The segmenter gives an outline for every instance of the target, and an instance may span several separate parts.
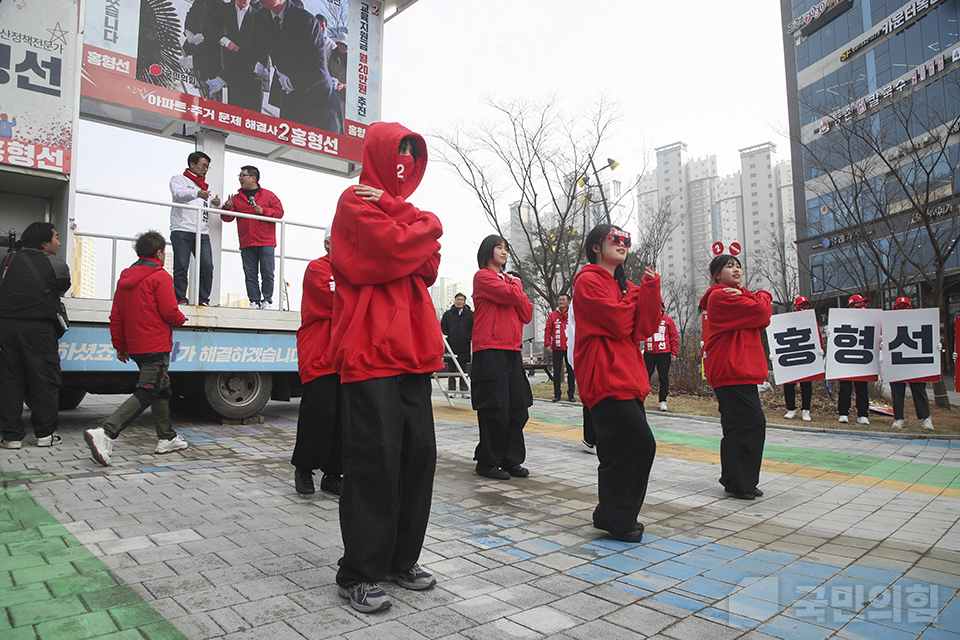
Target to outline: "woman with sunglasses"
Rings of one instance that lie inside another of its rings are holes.
[[[505,267],[509,254],[509,246],[505,238],[492,234],[482,241],[477,256],[479,269],[474,278],[473,298],[475,305],[472,341],[471,395],[473,408],[478,412],[479,442],[475,450],[476,474],[494,479],[507,480],[511,477],[527,477],[529,472],[522,464],[526,458],[523,430],[528,418],[528,409],[532,404],[532,394],[521,360],[522,333],[523,325],[531,321],[533,308],[523,289],[519,278],[505,271]]]
[[[700,308],[706,312],[704,371],[707,380],[717,396],[721,418],[722,436],[720,447],[721,467],[720,481],[727,493],[738,499],[751,500],[763,495],[758,486],[765,436],[765,418],[757,387],[768,378],[768,367],[760,331],[770,323],[772,295],[762,290],[753,293],[741,286],[742,268],[739,259],[728,254],[715,257],[710,264],[710,287],[700,301]]]
[[[626,280],[623,266],[631,244],[630,234],[610,224],[602,224],[595,227],[585,238],[584,251],[588,262],[574,279],[573,307],[576,319],[574,362],[581,388],[580,395],[583,404],[590,410],[596,435],[596,451],[599,459],[598,476],[599,503],[593,514],[594,527],[608,531],[615,539],[627,542],[641,542],[644,526],[636,519],[644,500],[656,449],[656,442],[647,422],[642,402],[649,391],[649,381],[638,344],[657,330],[661,310],[660,278],[651,265],[647,267],[639,287]]]

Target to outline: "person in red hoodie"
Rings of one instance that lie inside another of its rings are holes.
[[[333,369],[330,353],[330,341],[336,285],[334,281],[330,264],[331,239],[328,225],[323,244],[327,255],[310,262],[304,274],[301,310],[301,326],[297,333],[298,364],[302,390],[297,426],[296,442],[291,461],[295,469],[295,488],[300,495],[314,494],[313,470],[319,468],[324,472],[320,483],[321,491],[340,496],[343,469],[342,460],[342,398],[339,375]]]
[[[272,308],[273,301],[276,235],[276,223],[221,214],[221,219],[225,222],[237,221],[240,249],[246,287],[251,308],[266,309]],[[240,185],[238,192],[224,202],[222,209],[280,219],[284,214],[282,204],[274,193],[261,187],[259,183],[260,173],[256,167],[248,165],[242,167],[239,175]],[[258,280],[258,269],[263,285]]]
[[[431,374],[442,369],[444,349],[440,327],[428,289],[437,279],[442,225],[435,214],[420,210],[407,201],[422,180],[428,160],[425,139],[397,123],[374,123],[365,130],[360,184],[347,189],[340,197],[332,227],[331,267],[336,284],[331,349],[334,370],[341,376],[343,400],[343,475],[339,511],[344,551],[336,578],[339,593],[359,612],[369,613],[390,607],[390,599],[378,582],[390,578],[406,589],[420,590],[432,587],[437,581],[418,564],[429,516],[436,459],[436,444],[431,397]]]
[[[706,313],[708,336],[704,349],[705,377],[717,396],[723,434],[720,447],[721,467],[720,481],[726,492],[739,499],[752,500],[764,494],[758,487],[765,437],[765,417],[757,389],[768,377],[767,360],[759,332],[769,324],[772,312],[770,294],[762,290],[752,293],[741,286],[742,268],[739,259],[729,254],[722,254],[713,259],[710,265],[710,287],[701,299],[700,306]]]
[[[546,353],[552,354],[553,368],[554,395],[553,402],[558,402],[561,398],[562,372],[566,366],[568,389],[568,401],[575,402],[576,383],[573,369],[567,357],[567,327],[568,319],[569,297],[566,293],[558,295],[558,309],[550,314],[545,324],[544,340]]]
[[[661,304],[659,275],[648,265],[640,287],[626,280],[623,266],[631,244],[630,234],[613,225],[600,223],[585,237],[584,250],[588,262],[574,278],[574,302],[576,329],[574,344],[574,361],[580,384],[580,399],[590,411],[596,436],[596,452],[598,456],[598,504],[593,513],[593,527],[605,530],[615,539],[627,542],[641,542],[644,526],[636,520],[643,503],[656,450],[656,442],[648,424],[642,402],[649,392],[649,382],[638,345],[656,330]]]
[[[164,454],[188,448],[187,442],[170,426],[169,401],[171,394],[168,370],[172,345],[172,327],[183,325],[187,320],[179,309],[171,275],[164,268],[166,240],[160,232],[152,230],[137,236],[135,247],[139,260],[122,272],[117,284],[109,319],[112,342],[119,361],[125,363],[132,359],[141,370],[134,394],[107,418],[100,428],[85,430],[84,437],[90,448],[94,462],[110,467],[114,442],[121,432],[140,416],[146,408],[151,407],[158,438],[156,453]]]
[[[529,472],[522,464],[525,460],[523,429],[528,419],[528,409],[533,403],[532,393],[524,371],[521,356],[523,325],[531,321],[533,308],[523,289],[520,278],[504,270],[509,254],[509,244],[500,235],[490,235],[481,242],[477,256],[479,269],[473,280],[474,311],[472,382],[472,406],[478,413],[479,441],[473,458],[477,461],[475,473],[493,479],[506,480],[512,477],[527,477]]]
[[[667,405],[666,400],[669,394],[669,372],[671,363],[676,361],[679,351],[679,344],[678,333],[673,319],[665,313],[665,307],[661,304],[661,316],[657,330],[655,334],[647,338],[644,344],[644,359],[649,379],[653,376],[654,370],[658,370],[659,388],[659,411],[667,411]]]

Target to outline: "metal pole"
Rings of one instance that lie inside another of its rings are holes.
[[[610,213],[603,187],[600,181],[597,169],[596,169],[592,155],[590,157],[590,165],[594,173],[597,182],[597,186],[600,191],[605,213],[607,224],[612,224]]]
[[[278,310],[283,310],[283,301],[286,294],[286,288],[284,272],[285,252],[285,245],[286,225],[282,218],[280,221],[280,262],[278,272],[278,278],[275,278],[275,284],[274,288],[278,293]]]

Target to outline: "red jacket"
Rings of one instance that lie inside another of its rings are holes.
[[[441,223],[435,214],[420,210],[406,201],[421,181],[427,164],[427,147],[422,137],[396,123],[374,123],[366,130],[360,184],[384,190],[377,203],[364,201],[349,186],[341,195],[331,229],[332,252],[331,264],[336,286],[331,347],[334,369],[346,383],[410,373],[428,373],[442,370],[444,349],[440,327],[428,289],[437,279],[440,256]],[[419,157],[403,184],[397,177],[399,141],[408,136],[415,137]]]
[[[562,351],[567,349],[567,336],[566,331],[568,319],[568,313],[555,310],[548,317],[545,327],[544,340],[545,346],[549,346],[553,350],[558,350]]]
[[[725,285],[712,285],[700,300],[700,307],[706,311],[706,320],[708,324],[708,337],[704,347],[705,357],[704,361],[706,378],[711,387],[752,384],[762,384],[768,377],[767,360],[761,340],[760,330],[768,326],[772,312],[771,305],[772,295],[762,290],[752,293],[743,287],[741,296],[723,292]]]
[[[644,351],[652,353],[669,353],[677,357],[679,350],[679,344],[678,333],[674,322],[671,317],[664,313],[661,316],[656,332],[645,340]]]
[[[649,380],[638,345],[656,330],[661,308],[660,277],[642,281],[639,287],[629,283],[626,294],[622,296],[617,282],[611,274],[598,265],[588,264],[574,278],[574,301],[576,324],[574,359],[581,400],[590,410],[603,399],[612,398],[619,400],[644,399],[649,392]]]
[[[521,281],[514,277],[509,283],[488,266],[478,270],[474,277],[472,297],[475,305],[473,335],[473,352],[489,349],[496,349],[512,351],[521,351],[523,326],[532,320],[533,305],[524,293]]]
[[[225,213],[220,215],[223,222],[231,222],[236,219],[237,221],[240,248],[267,246],[276,247],[276,223],[246,218],[239,218]],[[282,204],[273,192],[260,188],[254,197],[255,202],[264,210],[261,215],[281,219],[284,214]],[[233,210],[241,213],[257,215],[255,211],[248,201],[247,195],[240,191],[232,196]]]
[[[330,256],[326,255],[309,263],[304,275],[301,308],[301,326],[297,333],[297,342],[299,373],[302,383],[306,383],[322,376],[334,373],[330,351],[330,344],[335,292],[335,285],[330,264]]]
[[[140,258],[137,262],[123,270],[118,281],[109,318],[112,343],[117,352],[133,354],[168,353],[172,350],[172,326],[182,326],[187,320],[179,310],[171,276],[162,266],[159,260],[154,258]]]

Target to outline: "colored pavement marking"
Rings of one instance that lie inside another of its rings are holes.
[[[113,638],[149,638],[153,640],[185,640],[185,636],[170,622],[165,620],[130,587],[84,546],[21,486],[22,482],[46,476],[9,473],[0,470],[0,636],[6,639],[79,640],[109,636]]]
[[[800,447],[767,444],[764,448],[763,471],[785,476],[792,476],[901,491],[941,496],[960,499],[960,467],[894,460],[879,457]],[[657,456],[719,466],[720,437],[684,433],[661,429],[652,429],[657,441]],[[524,431],[579,442],[582,437],[581,425],[549,416],[531,414]],[[451,406],[434,403],[434,418],[473,424],[477,423],[476,412],[464,405]]]

